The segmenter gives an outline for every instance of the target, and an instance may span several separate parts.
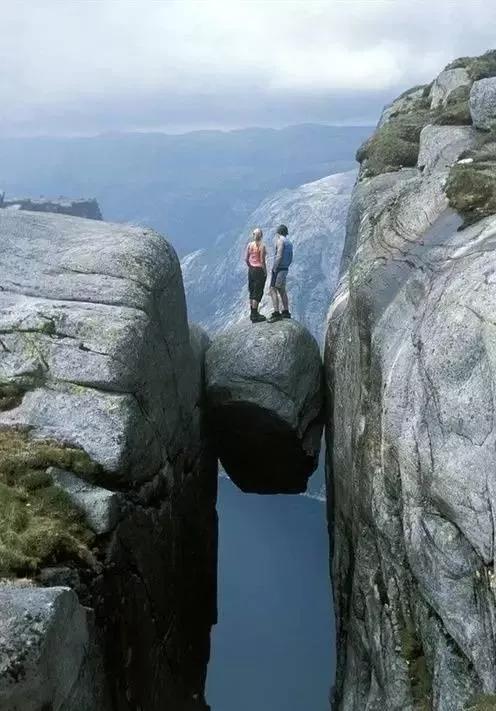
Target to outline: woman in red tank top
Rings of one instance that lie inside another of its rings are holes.
[[[261,322],[266,320],[266,317],[260,314],[258,310],[259,304],[263,296],[267,272],[266,267],[266,249],[263,243],[263,233],[260,228],[256,228],[253,232],[253,239],[247,246],[245,257],[245,261],[248,267],[248,281],[250,304],[250,318],[252,322]]]

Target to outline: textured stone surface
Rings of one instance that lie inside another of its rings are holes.
[[[121,497],[118,493],[90,484],[71,472],[52,467],[46,469],[56,486],[65,491],[77,508],[84,512],[86,521],[91,529],[98,534],[107,534],[117,525],[121,511]]]
[[[494,316],[496,297],[496,216],[490,216],[461,231],[462,218],[449,207],[444,189],[451,164],[480,137],[471,129],[427,127],[422,133],[419,164],[426,166],[422,174],[414,168],[360,181],[351,202],[340,285],[331,308],[325,358],[328,399],[328,425],[329,519],[334,523],[333,570],[337,616],[338,668],[333,708],[340,711],[431,709],[435,711],[461,711],[474,696],[496,692],[494,529],[496,451],[493,392],[496,380],[496,334]]]
[[[477,141],[477,133],[472,127],[464,126],[443,126],[427,125],[420,134],[420,145],[418,161],[418,167],[427,172],[436,169],[443,169],[453,164],[463,152],[475,146]]]
[[[317,466],[322,427],[320,418],[322,403],[321,362],[317,343],[306,329],[292,319],[273,324],[265,323],[254,325],[249,322],[237,325],[215,338],[206,356],[206,378],[209,419],[221,461],[230,477],[242,490],[263,493],[295,493],[305,491],[308,478]]]
[[[119,500],[119,513],[89,511],[88,520],[99,534],[95,542],[97,564],[71,572],[71,561],[57,559],[39,571],[38,580],[49,586],[62,579],[75,588],[83,604],[93,610],[113,711],[205,709],[204,689],[211,625],[216,621],[216,462],[205,441],[203,416],[203,349],[191,346],[179,261],[173,249],[160,235],[144,229],[56,215],[0,209],[0,385],[19,394],[0,401],[0,427],[26,427],[31,438],[46,438],[82,448],[100,468],[92,487],[68,474],[62,474],[68,494],[88,506],[88,498]]]
[[[438,108],[441,105],[446,104],[450,96],[454,91],[463,87],[470,87],[471,81],[466,68],[459,68],[447,69],[440,73],[433,83],[430,94],[431,104],[432,109]]]
[[[89,613],[79,604],[76,594],[65,588],[45,588],[4,586],[0,584],[0,708],[4,711],[37,711],[50,708],[59,711],[110,711],[109,699],[105,689],[102,660],[96,643],[95,632]]]
[[[496,77],[487,78],[474,82],[470,94],[470,109],[473,122],[476,127],[483,130],[489,130],[496,127]]]
[[[0,424],[32,427],[32,436],[47,436],[81,447],[115,479],[131,481],[144,480],[154,473],[162,460],[162,440],[172,458],[182,448],[188,435],[188,413],[194,397],[189,371],[193,364],[186,321],[184,295],[177,257],[162,237],[146,230],[60,216],[0,211],[0,331],[3,347],[0,359],[0,382],[16,383],[26,392],[19,406],[0,414]]]

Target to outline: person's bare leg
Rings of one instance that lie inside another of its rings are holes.
[[[273,308],[274,312],[279,312],[279,299],[278,292],[276,288],[271,288],[270,293],[273,305]]]
[[[279,288],[279,294],[281,299],[282,305],[284,310],[289,311],[289,305],[288,296],[285,288]]]

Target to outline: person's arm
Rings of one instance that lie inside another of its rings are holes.
[[[265,245],[262,245],[262,250],[261,257],[262,265],[265,275],[267,275],[266,256],[266,249]]]
[[[281,237],[277,241],[276,250],[276,254],[273,266],[273,272],[277,272],[278,269],[283,256],[284,246],[284,242]]]
[[[249,258],[249,253],[250,244],[248,244],[246,248],[245,255],[245,262],[249,268],[250,265]]]

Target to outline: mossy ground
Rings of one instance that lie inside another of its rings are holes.
[[[470,700],[466,706],[466,711],[496,711],[496,695],[479,695]]]
[[[56,466],[87,475],[96,473],[96,467],[83,451],[62,446],[54,442],[33,440],[24,432],[9,429],[0,431],[0,578],[34,574],[41,565],[75,561],[88,565],[92,563],[91,544],[94,536],[85,524],[83,516],[72,504],[66,494],[52,484],[51,478],[45,471],[48,466]]]
[[[428,669],[423,648],[412,622],[408,621],[401,630],[400,635],[402,654],[408,665],[411,691],[415,709],[419,711],[428,711],[431,707],[431,700],[432,682],[431,675]]]
[[[466,68],[470,78],[475,81],[485,78],[496,76],[496,50],[491,50],[478,57],[465,57],[459,58],[450,63],[445,69]]]
[[[0,411],[12,409],[20,404],[22,400],[23,392],[19,386],[13,383],[0,383]]]
[[[464,218],[464,227],[490,215],[496,214],[496,133],[485,135],[477,148],[471,151],[467,151],[462,157],[472,159],[471,163],[458,163],[451,168],[446,185],[446,193],[451,206],[459,212]]]
[[[403,167],[413,167],[417,163],[421,130],[428,124],[443,125],[471,125],[472,121],[469,106],[470,86],[462,86],[452,91],[446,103],[434,109],[430,108],[429,92],[432,85],[417,87],[399,96],[398,108],[390,114],[388,121],[376,129],[375,133],[361,146],[357,153],[357,160],[363,164],[362,176],[371,177],[398,170]],[[474,81],[486,77],[496,76],[496,49],[478,57],[467,57],[456,60],[445,68],[466,68],[470,78]]]

